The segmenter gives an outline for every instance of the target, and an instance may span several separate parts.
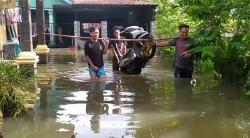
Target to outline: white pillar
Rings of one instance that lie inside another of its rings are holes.
[[[156,25],[157,25],[155,21],[151,21],[150,24],[150,33],[155,37],[153,38],[157,38],[156,31]]]
[[[54,34],[54,21],[53,10],[50,10],[48,11],[49,15],[49,29],[50,33]],[[54,41],[54,36],[51,35],[50,38],[51,41]]]
[[[101,37],[103,38],[107,38],[108,37],[107,32],[107,21],[101,21]]]
[[[79,57],[79,56],[78,53],[79,55],[78,48],[83,47],[82,45],[81,47],[82,42],[83,41],[79,39],[81,38],[75,38],[74,40],[74,44],[73,44],[75,48],[75,54],[74,52],[75,55],[76,63],[79,63],[80,62]],[[74,21],[74,36],[80,36],[80,21]]]
[[[80,21],[74,21],[74,36],[80,36]],[[81,40],[79,38],[75,38],[74,40],[74,44],[77,48],[78,45],[78,41]]]

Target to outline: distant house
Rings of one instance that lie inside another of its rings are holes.
[[[0,1],[0,60],[3,59],[14,59],[16,56],[15,49],[18,44],[19,44],[18,37],[18,30],[17,25],[20,21],[21,23],[21,14],[19,8],[16,8],[16,1],[14,0],[10,0],[8,1]]]
[[[50,33],[54,33],[68,35],[73,35],[88,36],[88,28],[91,26],[95,26],[99,27],[101,31],[101,35],[107,37],[111,37],[112,33],[111,31],[114,26],[121,26],[128,27],[126,26],[136,25],[142,27],[146,30],[150,32],[155,29],[153,28],[156,5],[152,3],[147,0],[44,0],[45,20],[45,28],[49,28]],[[57,47],[68,47],[74,45],[74,41],[69,38],[63,38],[55,37],[55,40],[58,44]],[[35,33],[36,5],[36,0],[31,0],[32,17],[33,27],[33,33]],[[62,41],[63,39],[63,44],[58,45]]]
[[[68,5],[72,4],[70,0],[43,0],[44,2],[44,7],[45,23],[45,29],[48,29],[49,32],[54,33],[55,23],[54,18],[55,20],[54,13],[54,5],[59,5],[57,6],[64,5]],[[31,7],[31,11],[32,27],[32,34],[35,35],[36,33],[36,0],[31,0],[31,4],[30,2]],[[53,37],[51,37],[52,39],[53,41]]]
[[[102,36],[110,37],[112,34],[112,28],[115,26],[123,26],[125,27],[135,25],[142,27],[146,30],[150,32],[153,30],[152,25],[154,22],[154,20],[156,5],[150,2],[143,0],[72,0],[70,5],[54,5],[54,11],[56,28],[60,28],[62,34],[69,35],[79,35],[84,36],[88,35],[88,28],[91,26],[96,26],[100,28]],[[65,47],[72,45],[72,39],[64,39]]]

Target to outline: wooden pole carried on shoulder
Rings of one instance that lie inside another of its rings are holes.
[[[132,41],[136,42],[141,41],[150,41],[147,39],[121,39],[107,38],[98,38],[98,40],[106,40],[104,39],[111,41]],[[44,33],[44,35],[49,35],[61,37],[70,38],[77,38],[85,40],[89,40],[90,38],[91,37],[86,37],[76,36],[66,35],[54,34],[48,33]]]
[[[58,37],[73,38],[79,38],[83,40],[89,40],[90,38],[91,37],[86,37],[76,36],[68,35],[54,34],[48,33],[44,33],[44,35],[56,36]],[[104,39],[111,41],[132,41],[136,42],[141,41],[149,41],[149,39],[122,39],[108,38],[98,38],[98,40],[106,40]],[[161,41],[173,39],[174,38],[158,38],[160,39],[155,39],[155,41]]]

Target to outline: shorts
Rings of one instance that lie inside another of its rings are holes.
[[[99,68],[98,70],[93,70],[95,69],[89,66],[89,75],[92,76],[90,77],[95,76],[99,78],[106,77],[106,75],[104,67]]]

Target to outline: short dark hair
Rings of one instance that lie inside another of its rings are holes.
[[[112,30],[113,34],[116,30],[120,30],[119,31],[123,30],[124,27],[122,26],[114,26]]]
[[[183,28],[188,28],[189,30],[189,25],[185,24],[180,24],[179,26],[179,30],[181,30]]]
[[[96,30],[100,30],[96,27],[90,27],[89,32],[90,30],[90,33],[94,32]]]

